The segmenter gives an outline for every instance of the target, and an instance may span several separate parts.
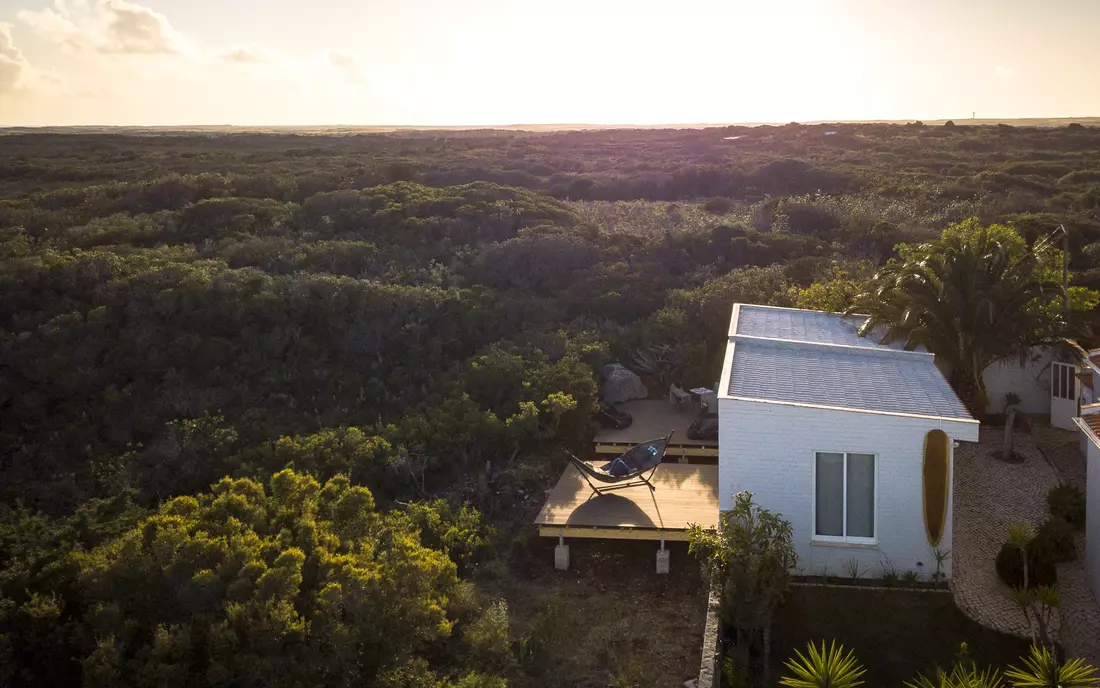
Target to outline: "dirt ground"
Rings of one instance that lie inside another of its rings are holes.
[[[513,645],[518,664],[509,685],[526,687],[573,686],[584,688],[657,688],[682,686],[683,682],[698,675],[708,591],[684,543],[671,543],[671,574],[659,576],[655,572],[656,542],[638,541],[571,540],[571,569],[560,573],[553,568],[553,550],[556,539],[532,537],[524,543],[522,556],[514,558],[509,568],[477,583],[485,594],[507,600]]]

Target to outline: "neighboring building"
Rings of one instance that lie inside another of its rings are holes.
[[[1049,414],[1051,426],[1072,430],[1076,429],[1073,419],[1079,415],[1079,406],[1094,401],[1091,379],[1083,381],[1076,376],[1078,368],[1076,357],[1068,344],[1064,347],[1035,347],[1030,357],[1022,364],[1017,361],[1004,361],[991,365],[983,374],[988,399],[987,413],[1002,413],[1006,408],[1006,394],[1013,393],[1021,400],[1015,407],[1020,412],[1038,415]]]
[[[1097,396],[1096,386],[1100,384],[1100,350],[1095,349],[1088,351],[1079,350],[1079,368],[1076,376],[1081,392],[1082,403],[1079,407],[1079,417],[1074,420],[1080,431],[1080,449],[1086,461],[1086,536],[1085,569],[1095,596],[1100,597],[1100,403],[1093,403]]]
[[[801,571],[842,575],[853,562],[869,576],[880,576],[883,566],[930,575],[936,570],[935,550],[946,551],[952,548],[951,505],[954,441],[978,441],[978,427],[936,366],[932,354],[905,350],[899,345],[880,345],[875,337],[860,337],[857,332],[863,318],[814,311],[735,304],[719,391],[719,504],[722,511],[731,508],[734,493],[750,490],[758,504],[781,515],[792,524]]]
[[[1084,443],[1087,475],[1086,482],[1086,530],[1085,569],[1095,596],[1100,597],[1100,404],[1082,407],[1081,417],[1077,419]]]

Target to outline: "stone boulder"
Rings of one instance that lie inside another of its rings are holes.
[[[640,377],[619,363],[612,363],[603,367],[602,372],[604,379],[601,391],[603,398],[612,403],[620,403],[634,399],[643,399],[648,396],[648,392]]]

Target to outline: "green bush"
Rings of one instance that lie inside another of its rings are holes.
[[[707,212],[715,214],[728,214],[734,205],[730,199],[723,197],[713,197],[704,203],[703,208]]]
[[[1056,563],[1074,560],[1077,555],[1076,546],[1074,540],[1074,527],[1063,519],[1056,517],[1051,517],[1040,526],[1030,547],[1040,558]]]
[[[1077,530],[1083,530],[1085,525],[1085,515],[1086,503],[1084,493],[1075,486],[1064,484],[1055,487],[1048,494],[1047,500],[1052,516],[1063,519]]]
[[[480,668],[496,670],[505,670],[511,661],[508,609],[506,601],[500,600],[489,605],[481,615],[465,627],[462,637],[471,663]]]
[[[1001,580],[1015,589],[1024,585],[1022,559],[1019,549],[1011,544],[1005,543],[998,554],[995,563],[997,573]],[[1055,585],[1057,576],[1053,562],[1042,553],[1029,546],[1028,551],[1028,585],[1030,589],[1042,585]]]

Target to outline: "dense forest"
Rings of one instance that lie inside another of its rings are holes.
[[[563,446],[581,451],[590,438],[602,364],[616,360],[632,365],[657,392],[672,379],[710,386],[718,376],[730,306],[737,301],[843,310],[902,245],[918,243],[967,218],[1012,226],[1030,244],[1066,227],[1073,284],[1100,289],[1100,128],[929,125],[911,124],[534,133],[491,131],[310,136],[283,134],[0,134],[0,685],[179,686],[552,686],[550,641],[510,630],[506,601],[490,599],[478,586],[486,572],[525,565],[533,511],[564,465]]]

